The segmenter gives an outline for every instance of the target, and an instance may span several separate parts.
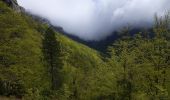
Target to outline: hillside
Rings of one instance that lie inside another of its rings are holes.
[[[43,49],[43,45],[44,35],[46,30],[48,26],[44,24],[40,24],[40,23],[33,20],[28,16],[24,14],[16,12],[0,0],[0,84],[1,88],[0,90],[0,94],[6,96],[15,95],[13,96],[21,97],[26,94],[31,95],[33,91],[37,93],[50,90],[51,86],[50,75],[49,68],[44,58]],[[65,71],[68,71],[68,77],[73,77],[71,71],[77,71],[81,71],[82,77],[87,74],[92,72],[88,69],[94,68],[102,63],[103,63],[98,52],[74,41],[62,35],[63,34],[56,33],[56,39],[60,42],[63,49],[67,53],[69,57],[67,63],[69,68]],[[82,82],[86,79],[81,79],[78,81]],[[62,56],[65,57],[65,55]],[[86,84],[88,83],[83,83]]]
[[[0,72],[1,70],[0,77],[1,90],[0,93],[3,95],[16,95],[21,96],[26,92],[25,88],[37,87],[39,88],[44,86],[42,85],[46,85],[44,81],[47,81],[45,77],[47,77],[45,69],[45,67],[43,67],[43,63],[42,58],[43,60],[43,55],[41,51],[42,45],[42,35],[36,29],[36,23],[30,21],[25,17],[21,14],[16,12],[10,8],[4,3],[0,0],[0,10],[1,8],[0,17],[0,68]],[[43,81],[40,84],[39,81]]]
[[[43,20],[35,16],[25,12],[23,8],[19,6],[15,0],[1,0],[0,3],[0,99],[11,100],[15,99],[24,100],[169,100],[170,86],[170,37],[170,28],[169,30],[170,22],[170,15],[161,18],[155,17],[155,25],[152,30],[154,35],[150,37],[150,30],[147,34],[143,32],[137,32],[132,36],[130,30],[122,30],[122,34],[120,38],[118,38],[112,43],[110,45],[107,50],[100,50],[109,55],[106,56],[97,51],[71,39],[59,32],[58,32],[50,25]],[[3,1],[12,1],[12,3],[6,3]]]

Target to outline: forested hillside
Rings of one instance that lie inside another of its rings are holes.
[[[170,98],[170,19],[168,14],[163,18],[155,17],[155,23],[152,32],[139,32],[132,36],[128,29],[124,29],[121,31],[122,37],[116,41],[110,46],[105,54],[103,54],[84,45],[72,40],[58,32],[55,31],[52,26],[51,26],[46,23],[36,20],[27,14],[22,12],[19,12],[12,8],[2,0],[0,3],[0,100],[11,100],[15,99],[24,100],[169,100]]]

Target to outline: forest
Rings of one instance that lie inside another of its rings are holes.
[[[17,12],[1,0],[0,3],[0,100],[170,100],[170,14],[167,12],[166,16],[159,17],[155,15],[153,18],[155,22],[151,29],[141,31],[134,34],[130,33],[130,27],[125,27],[119,30],[120,38],[113,42],[111,46],[108,46],[106,52],[100,52],[83,44],[73,40],[54,29],[54,27],[47,23],[42,22],[25,13]]]

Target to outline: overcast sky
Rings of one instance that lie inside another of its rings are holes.
[[[88,40],[99,40],[104,38],[110,35],[112,31],[116,30],[123,27],[124,26],[128,25],[135,26],[148,26],[152,24],[153,22],[153,18],[155,13],[158,13],[159,15],[163,15],[163,13],[169,9],[170,9],[170,0],[18,0],[18,3],[22,6],[28,11],[32,13],[43,17],[47,19],[55,26],[61,26],[67,32],[73,35],[80,37],[81,39]]]

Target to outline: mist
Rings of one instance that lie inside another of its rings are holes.
[[[57,26],[61,26],[68,33],[75,36],[87,41],[91,40],[96,41],[106,38],[108,36],[114,31],[118,30],[123,27],[129,25],[132,27],[150,27],[153,23],[154,19],[154,16],[157,12],[158,16],[163,16],[165,12],[169,10],[170,8],[170,0],[18,0],[19,5],[20,5],[33,14],[38,15],[49,20],[52,25]]]

